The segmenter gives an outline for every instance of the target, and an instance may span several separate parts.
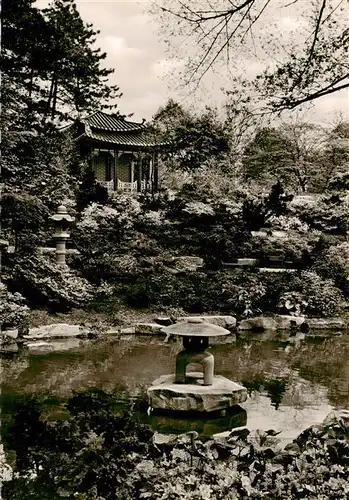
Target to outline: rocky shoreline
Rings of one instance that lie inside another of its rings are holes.
[[[129,326],[111,327],[107,324],[95,325],[75,325],[67,323],[55,323],[28,329],[27,335],[20,335],[17,328],[2,332],[1,345],[1,351],[15,351],[22,347],[30,351],[37,350],[43,351],[66,350],[78,347],[82,343],[95,339],[131,336],[158,336],[168,340],[162,328],[174,322],[188,320],[194,316],[183,316],[178,318],[162,317],[155,317],[153,321],[146,322],[138,321],[130,322]],[[310,335],[327,331],[333,334],[347,330],[349,326],[347,322],[340,318],[308,318],[301,316],[289,316],[283,315],[251,317],[238,322],[235,317],[228,315],[203,315],[198,317],[209,322],[227,329],[232,333],[225,338],[224,342],[235,342],[237,336],[251,333],[256,334],[266,332],[275,333],[279,332],[291,335],[298,333]]]

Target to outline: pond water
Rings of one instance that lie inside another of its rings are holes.
[[[209,347],[215,358],[215,372],[244,385],[250,390],[248,400],[223,418],[180,419],[147,413],[146,390],[154,379],[161,375],[174,372],[175,357],[181,346],[179,339],[165,343],[163,338],[136,336],[131,336],[87,343],[68,351],[45,353],[23,353],[3,356],[2,365],[2,418],[6,420],[16,399],[25,395],[46,395],[56,404],[65,400],[75,391],[95,387],[117,394],[122,408],[133,402],[145,402],[136,406],[138,415],[142,421],[151,424],[155,430],[163,432],[183,432],[190,429],[197,429],[202,435],[216,433],[232,427],[246,424],[249,429],[278,430],[283,440],[289,441],[310,425],[321,422],[333,409],[349,409],[349,334],[322,332],[320,337],[279,335],[267,332],[262,334],[245,335],[234,342],[224,340]]]

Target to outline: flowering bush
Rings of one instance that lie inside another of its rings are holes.
[[[157,227],[161,226],[164,222],[164,215],[163,211],[159,211],[150,210],[143,212],[138,216],[138,220],[137,221],[139,225],[146,228],[153,227]]]
[[[209,204],[197,201],[192,201],[194,202],[187,202],[182,211],[191,215],[198,215],[196,216],[205,215],[212,215],[212,217],[215,213],[214,209]]]
[[[18,326],[27,315],[30,309],[25,305],[25,300],[23,296],[18,292],[14,293],[10,293],[7,289],[6,285],[0,282],[0,325],[1,329],[7,328],[9,327]]]
[[[285,231],[296,231],[300,233],[305,233],[309,231],[309,225],[305,222],[300,220],[299,217],[293,216],[280,215],[278,216],[272,216],[269,220],[269,224],[273,229],[277,229]]]
[[[322,200],[318,200],[316,204],[293,207],[294,214],[302,221],[308,224],[310,228],[322,231],[323,232],[332,234],[345,235],[349,228],[349,219],[348,215],[349,211],[349,204],[347,198],[339,199],[329,199],[323,198]]]
[[[271,256],[276,256],[284,261],[290,261],[295,264],[303,265],[303,266],[307,264],[309,260],[312,247],[312,242],[303,236],[303,237],[293,235],[285,238],[281,238],[268,236],[262,236],[256,235],[251,240],[251,256],[259,259],[263,262],[268,262]]]

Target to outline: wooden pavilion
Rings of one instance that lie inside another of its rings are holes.
[[[85,118],[78,120],[70,128],[79,147],[82,157],[87,158],[95,173],[97,181],[105,187],[111,196],[118,191],[136,192],[147,191],[155,191],[158,186],[158,158],[160,146],[154,140],[154,135],[150,133],[143,123],[129,121],[119,116],[98,111]]]

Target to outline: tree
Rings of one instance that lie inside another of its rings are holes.
[[[255,136],[246,148],[244,153],[243,164],[244,175],[265,182],[271,182],[276,179],[280,179],[284,185],[302,192],[311,191],[319,192],[325,188],[332,173],[338,166],[334,155],[332,164],[329,160],[330,150],[328,149],[331,133],[321,126],[296,120],[292,122],[282,123],[278,128],[262,128],[258,130]]]
[[[194,83],[198,85],[204,76],[224,58],[230,73],[245,59],[257,59],[265,68],[254,82],[253,89],[258,91],[258,98],[265,100],[268,108],[272,110],[292,109],[302,104],[349,87],[349,63],[346,55],[349,43],[349,31],[347,27],[348,6],[345,0],[237,0],[233,2],[229,0],[220,0],[213,3],[205,0],[185,1],[179,0],[171,3],[171,8],[164,2],[160,2],[158,10],[162,26],[171,41],[174,35],[178,35],[192,45],[184,78],[184,84]],[[294,22],[297,27],[287,36],[279,23],[282,17]],[[246,96],[246,78],[242,89]]]
[[[349,152],[349,123],[341,119],[338,122],[329,133],[328,136],[325,153],[325,158],[328,165],[328,174],[326,178],[326,187],[340,190],[348,188]]]
[[[243,166],[243,173],[245,177],[255,179],[258,181],[264,181],[267,179],[277,179],[282,171],[289,162],[289,154],[290,142],[279,129],[264,127],[258,129],[248,145],[245,149],[242,162]]]
[[[2,4],[2,17],[3,29],[1,67],[8,86],[21,102],[21,120],[27,128],[41,120],[74,118],[83,112],[90,112],[98,108],[115,108],[117,104],[108,102],[120,96],[118,87],[109,85],[107,79],[114,70],[100,67],[107,55],[94,47],[98,32],[94,31],[91,24],[84,23],[73,0],[55,0],[48,8],[41,11],[34,6],[34,0],[5,0]]]
[[[114,69],[101,68],[101,63],[106,57],[106,53],[102,53],[100,49],[94,49],[93,46],[96,40],[96,35],[100,32],[94,30],[91,24],[85,24],[82,19],[73,0],[53,0],[52,6],[42,11],[53,34],[52,47],[49,69],[50,87],[48,94],[48,109],[54,119],[58,106],[69,106],[75,113],[90,112],[96,109],[115,108],[115,104],[110,105],[103,102],[120,97],[118,85],[112,86],[108,84],[108,76],[113,73]]]
[[[167,104],[156,113],[153,119],[152,126],[155,130],[162,141],[167,143],[167,148],[165,153],[165,157],[172,162],[174,166],[183,170],[192,171],[197,169],[203,165],[206,160],[213,159],[217,162],[229,151],[229,137],[224,125],[218,118],[215,110],[207,107],[202,114],[190,112],[177,103],[170,99]]]

